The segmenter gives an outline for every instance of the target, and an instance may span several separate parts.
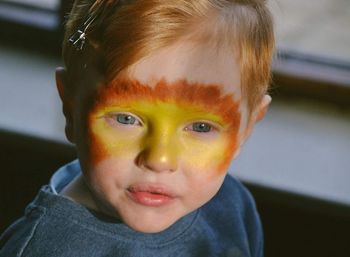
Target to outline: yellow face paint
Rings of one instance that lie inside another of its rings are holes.
[[[204,167],[215,169],[219,172],[225,171],[233,154],[237,147],[237,138],[240,122],[239,104],[234,102],[232,95],[222,95],[219,86],[211,85],[190,84],[185,81],[180,81],[171,84],[161,81],[153,87],[143,85],[136,81],[124,80],[122,81],[115,81],[109,85],[101,88],[97,96],[97,100],[89,116],[89,134],[91,142],[90,153],[90,158],[94,164],[109,158],[134,155],[136,159],[140,155],[148,155],[144,158],[156,159],[160,161],[165,160],[172,163],[171,167],[176,167],[178,163],[195,166],[199,168]]]

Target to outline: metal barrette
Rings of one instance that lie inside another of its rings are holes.
[[[97,17],[98,16],[96,13],[88,16],[88,17],[85,21],[78,29],[69,39],[68,41],[77,49],[75,50],[81,51],[83,50],[86,40],[87,31],[89,27],[94,21]]]

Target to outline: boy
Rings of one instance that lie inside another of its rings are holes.
[[[273,35],[271,18],[263,0],[165,0],[103,1],[77,0],[67,22],[63,53],[66,68],[57,68],[56,79],[66,119],[66,133],[68,140],[76,145],[78,160],[63,167],[54,174],[49,185],[42,188],[36,198],[26,209],[25,216],[9,228],[2,237],[0,256],[222,256],[263,256],[261,225],[251,196],[242,185],[226,173],[231,160],[237,156],[242,145],[249,136],[256,121],[262,118],[270,101],[266,91],[268,85],[273,44]]]

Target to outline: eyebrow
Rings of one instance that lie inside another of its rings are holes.
[[[239,101],[234,101],[233,94],[222,94],[221,85],[211,84],[205,84],[192,82],[190,83],[186,80],[180,80],[170,83],[163,80],[158,81],[153,87],[143,84],[136,80],[128,79],[123,79],[116,79],[106,85],[103,85],[98,89],[97,96],[98,101],[95,108],[111,105],[118,103],[125,103],[135,101],[141,99],[145,101],[154,101],[175,102],[175,103],[199,107],[204,111],[214,113],[222,117],[223,120],[235,126],[239,126],[241,116],[239,110]]]

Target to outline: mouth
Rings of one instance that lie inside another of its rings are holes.
[[[130,186],[127,190],[127,194],[131,199],[132,200],[137,203],[146,206],[155,207],[159,207],[167,204],[174,200],[176,198],[175,194],[170,191],[166,189],[162,186],[155,185],[137,184],[139,185]]]

